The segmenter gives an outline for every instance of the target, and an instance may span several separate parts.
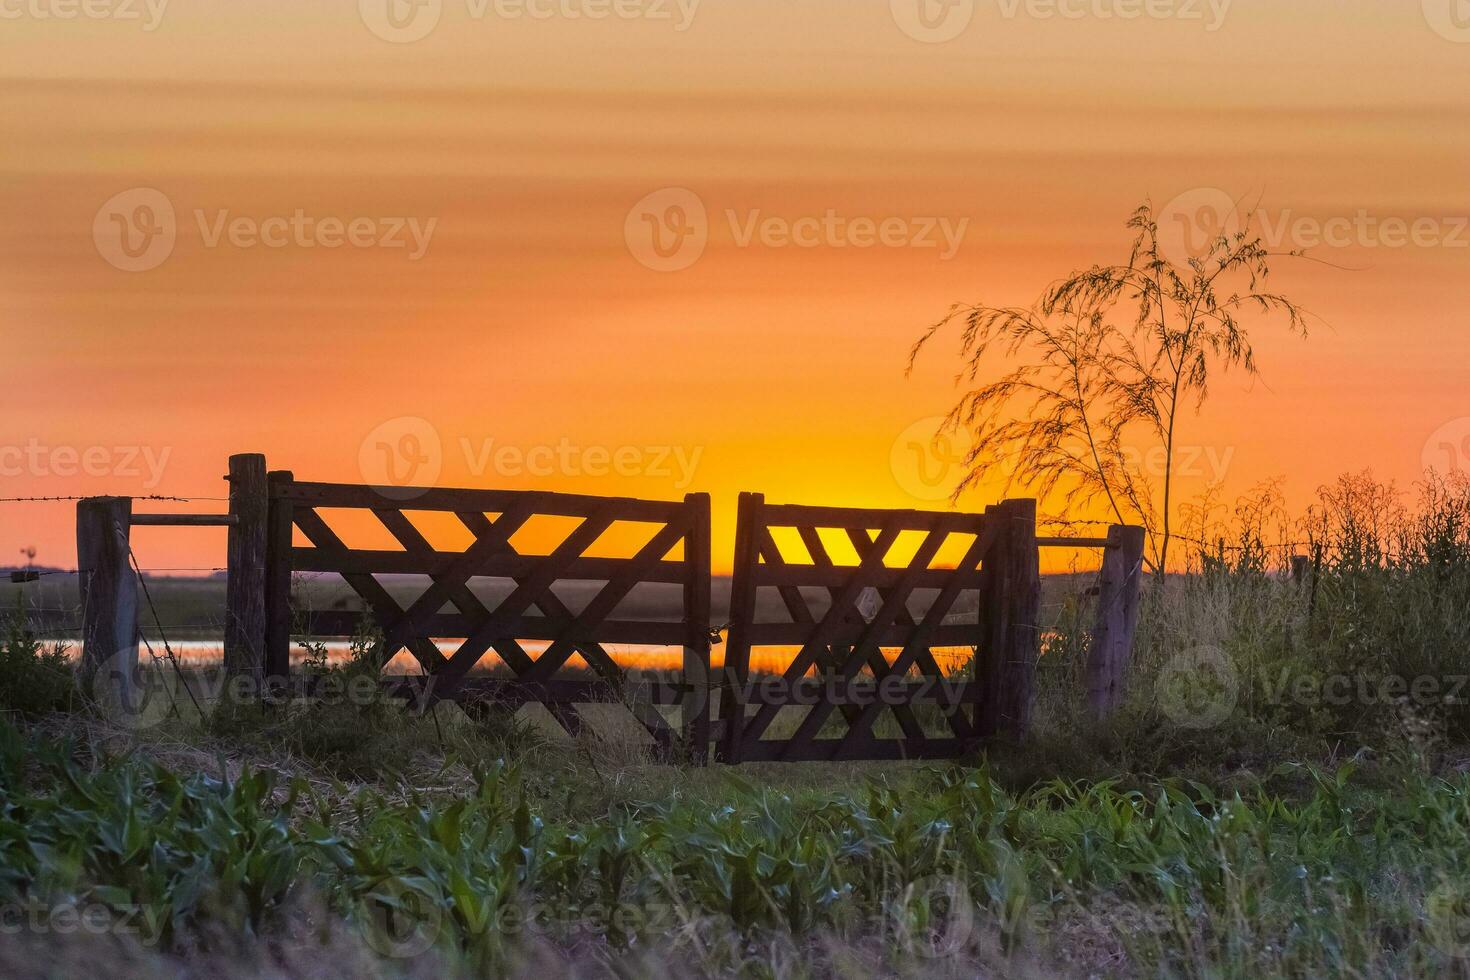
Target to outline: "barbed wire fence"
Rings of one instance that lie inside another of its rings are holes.
[[[15,589],[14,607],[0,613],[23,612],[27,631],[38,638],[57,640],[80,640],[83,627],[83,610],[78,589],[75,601],[65,602],[65,584],[60,588],[36,594],[24,588]],[[99,494],[80,495],[45,495],[0,497],[0,505],[75,503],[101,496],[125,497],[135,501],[182,503],[207,502],[228,502],[228,497],[211,494]],[[140,587],[146,594],[148,577],[173,575],[215,575],[229,571],[225,566],[183,565],[143,566],[129,548],[130,559]],[[69,566],[60,568],[32,567],[28,564],[24,567],[9,568],[0,583],[23,586],[49,579],[73,579],[83,574],[79,567]],[[221,626],[220,622],[164,624],[154,609],[154,623],[147,626],[139,622],[139,640],[148,644],[148,630],[161,636],[167,631],[208,630]],[[31,549],[22,549],[22,554],[32,557]]]

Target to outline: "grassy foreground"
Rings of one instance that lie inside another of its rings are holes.
[[[1357,477],[1328,489],[1299,532],[1311,536],[1312,574],[1293,583],[1269,547],[1270,495],[1236,513],[1246,533],[1196,554],[1189,572],[1149,586],[1125,711],[1103,727],[1081,721],[1086,602],[1062,603],[1048,627],[1034,733],[1024,746],[992,745],[960,765],[678,767],[650,764],[632,747],[547,741],[514,721],[411,715],[378,701],[208,712],[132,729],[97,718],[69,676],[69,664],[17,631],[0,650],[0,976],[149,976],[834,976],[1437,976],[1470,974],[1470,488],[1432,484],[1412,513],[1374,483]]]
[[[213,768],[162,732],[118,755],[118,735],[93,729],[86,740],[0,727],[0,899],[7,936],[0,968],[9,977],[50,975],[56,955],[127,976],[338,972],[347,956],[356,972],[395,976],[628,971],[766,976],[915,974],[1272,976],[1277,975],[1443,976],[1470,954],[1470,777],[1433,777],[1411,758],[1325,770],[1288,764],[1227,790],[1183,780],[1087,784],[1058,779],[1008,793],[991,767],[892,767],[871,777],[808,770],[660,772],[537,749],[540,779],[500,761],[469,771],[453,763],[407,784],[352,787],[220,756]]]

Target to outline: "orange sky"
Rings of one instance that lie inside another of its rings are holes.
[[[444,1],[428,36],[400,44],[373,3],[153,1],[90,0],[107,17],[64,19],[70,0],[0,0],[0,306],[4,332],[0,494],[219,493],[227,454],[255,450],[303,478],[364,481],[380,442],[437,435],[438,483],[674,497],[695,489],[716,495],[716,553],[728,551],[735,493],[760,489],[775,501],[933,507],[901,462],[904,432],[950,404],[953,344],[941,344],[906,381],[902,361],[917,332],[956,301],[1026,304],[1051,280],[1082,265],[1127,259],[1126,216],[1146,196],[1161,205],[1196,187],[1258,197],[1271,220],[1432,219],[1446,243],[1392,248],[1358,235],[1348,247],[1312,249],[1329,263],[1277,262],[1275,284],[1328,321],[1304,344],[1263,323],[1254,334],[1265,377],[1224,379],[1183,441],[1201,449],[1196,485],[1219,463],[1227,494],[1280,475],[1296,503],[1336,473],[1365,466],[1409,483],[1435,431],[1470,437],[1469,234],[1454,219],[1470,213],[1470,31],[1457,28],[1452,3],[1235,0],[1218,20],[1207,0],[1152,0],[1169,17],[1110,18],[1131,0],[1062,0],[1074,17],[1048,17],[1044,0],[977,0],[969,26],[944,44],[910,37],[903,1],[619,0],[634,18],[574,16],[612,7],[608,0]],[[740,243],[738,230],[754,216],[791,220],[831,213],[846,219],[941,219],[966,232],[952,258],[939,248]],[[707,211],[708,248],[686,270],[646,268],[625,232],[635,204],[667,188],[687,188]],[[425,249],[315,245],[291,232],[280,247],[210,235],[218,223],[300,213],[311,219],[371,219],[374,237],[407,217],[432,230]],[[175,211],[173,250],[154,269],[123,271],[104,204],[130,220],[141,188],[157,192]],[[72,510],[68,505],[0,505],[0,565],[33,543],[43,564],[74,562]],[[139,531],[140,559],[159,567],[222,565],[221,534]],[[67,455],[92,452],[91,476]]]

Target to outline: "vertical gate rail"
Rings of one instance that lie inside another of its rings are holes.
[[[739,505],[730,630],[721,697],[721,758],[726,762],[923,758],[953,758],[967,753],[985,735],[1025,733],[1038,648],[1036,625],[1039,590],[1034,501],[1010,501],[976,514],[771,505],[759,494],[742,494]],[[934,650],[941,647],[975,647],[976,678],[962,681],[945,675]],[[753,647],[797,648],[780,677],[752,678],[750,666]],[[790,529],[800,539],[810,561],[795,564],[783,554],[771,529]],[[954,567],[930,567],[952,533],[970,542]],[[926,733],[914,709],[922,704],[936,704],[948,731],[936,737]],[[922,537],[907,564],[893,568],[888,557],[904,532],[916,532]],[[823,528],[849,541],[858,563],[839,564],[823,542]],[[766,621],[757,596],[761,588],[775,589],[786,614],[781,621]],[[808,710],[793,732],[781,735],[772,726],[784,707],[807,706]],[[955,602],[966,589],[978,592],[978,611],[956,623]],[[888,739],[875,733],[875,721],[890,709],[902,736]],[[909,604],[917,588],[935,593],[932,602],[917,616]],[[844,727],[840,735],[822,734],[839,716]],[[876,598],[877,608],[863,609],[863,595]],[[891,661],[882,651],[897,649]]]
[[[625,704],[665,756],[683,742],[693,760],[704,758],[709,736],[710,499],[695,493],[678,503],[526,491],[389,488],[296,481],[287,471],[269,477],[267,601],[267,671],[274,679],[287,676],[293,621],[289,593],[293,572],[337,573],[364,602],[371,620],[383,636],[380,666],[405,648],[418,661],[424,675],[389,680],[392,689],[427,703],[452,698],[471,710],[508,709],[539,701],[571,735],[586,729],[576,706],[615,699]],[[632,685],[627,670],[604,648],[607,643],[683,647],[683,680]],[[684,615],[677,621],[613,618],[619,604],[636,587],[649,582],[682,587]],[[318,511],[321,507],[369,513],[401,545],[401,551],[349,548]],[[549,554],[521,554],[510,539],[538,515],[577,519],[579,523]],[[463,552],[435,549],[405,512],[451,513],[474,540]],[[615,523],[656,524],[654,535],[630,558],[591,557],[586,553]],[[354,612],[326,611],[303,614],[302,632],[316,637],[353,636],[362,624]],[[426,575],[432,582],[420,597],[403,606],[375,576],[387,574]],[[585,607],[574,613],[552,588],[564,580],[601,583]],[[469,585],[476,578],[509,579],[513,590],[491,608]],[[480,677],[471,671],[491,651],[511,670],[512,678]],[[559,675],[575,653],[584,659],[596,680],[565,679]],[[679,705],[681,733],[671,727],[657,708],[661,704]],[[458,637],[459,646],[446,657],[434,640]],[[526,641],[547,643],[539,656],[527,651]],[[293,543],[295,530],[308,541],[303,547]],[[668,557],[681,544],[682,557]]]

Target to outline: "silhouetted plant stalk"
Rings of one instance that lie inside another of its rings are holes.
[[[955,497],[1001,468],[1006,476],[1006,492],[1022,487],[1044,499],[1060,490],[1067,505],[1103,501],[1118,523],[1141,523],[1150,530],[1149,568],[1161,575],[1167,564],[1173,527],[1175,453],[1185,415],[1203,406],[1213,372],[1239,368],[1253,376],[1258,373],[1245,318],[1284,315],[1289,331],[1306,334],[1308,313],[1283,295],[1265,289],[1272,254],[1246,219],[1240,231],[1215,237],[1202,255],[1179,267],[1161,249],[1158,222],[1150,204],[1144,203],[1127,223],[1136,234],[1128,264],[1092,267],[1051,285],[1038,301],[1028,308],[957,304],[919,339],[909,354],[909,371],[926,345],[943,329],[959,323],[962,362],[955,384],[967,388],[946,417],[948,430],[967,429],[974,438]],[[1129,449],[1144,439],[1162,448],[1165,466],[1158,484],[1129,463]],[[989,380],[992,353],[1016,365],[996,380]]]

